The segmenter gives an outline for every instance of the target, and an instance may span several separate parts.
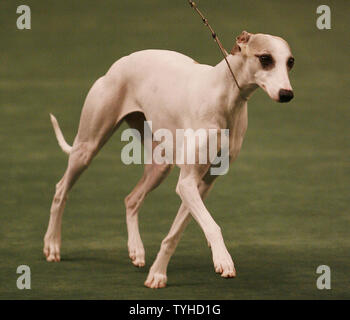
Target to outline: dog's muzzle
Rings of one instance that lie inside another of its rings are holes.
[[[279,102],[285,103],[283,102],[288,102],[293,99],[294,96],[293,91],[289,90],[281,89],[279,92]]]

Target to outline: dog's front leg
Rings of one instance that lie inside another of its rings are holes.
[[[147,278],[145,282],[145,286],[152,288],[162,288],[166,286],[167,280],[167,269],[170,259],[174,252],[182,235],[182,234],[191,218],[190,210],[182,203],[180,207],[173,223],[168,234],[162,242],[160,249],[156,258],[150,270]],[[218,176],[211,175],[209,170],[201,181],[199,185],[199,192],[203,200],[206,198],[214,183],[214,182]]]
[[[203,202],[199,192],[198,186],[203,174],[207,169],[204,165],[186,165],[181,168],[179,180],[176,189],[177,194],[179,195],[183,202],[189,209],[193,217],[201,227],[211,247],[212,251],[214,266],[216,272],[221,274],[222,277],[234,277],[236,273],[232,259],[225,246],[220,227],[216,223],[206,208]]]

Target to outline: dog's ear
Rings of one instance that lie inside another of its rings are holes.
[[[251,34],[246,31],[244,31],[237,37],[236,38],[236,42],[239,43],[248,43],[249,40],[251,36]]]
[[[232,49],[230,53],[234,55],[235,54],[242,51],[242,47],[248,43],[250,38],[252,34],[247,32],[248,31],[243,31],[240,35],[236,37],[236,43],[234,47]]]

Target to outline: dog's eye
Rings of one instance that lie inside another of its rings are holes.
[[[293,68],[295,59],[292,57],[290,57],[287,62],[287,65],[289,69],[292,69]]]
[[[272,63],[274,62],[272,56],[268,54],[265,54],[258,56],[260,62],[263,68],[265,68],[269,67],[274,64]]]

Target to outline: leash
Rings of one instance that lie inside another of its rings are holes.
[[[225,60],[233,79],[240,92],[240,94],[242,90],[238,83],[238,82],[235,76],[227,59],[227,55],[228,55],[226,51],[222,45],[217,35],[208,22],[208,20],[207,20],[199,9],[194,1],[188,0],[189,3],[192,8],[198,13],[201,18],[203,22],[209,29],[215,42],[217,43],[220,50]],[[241,94],[242,98],[244,97]]]

